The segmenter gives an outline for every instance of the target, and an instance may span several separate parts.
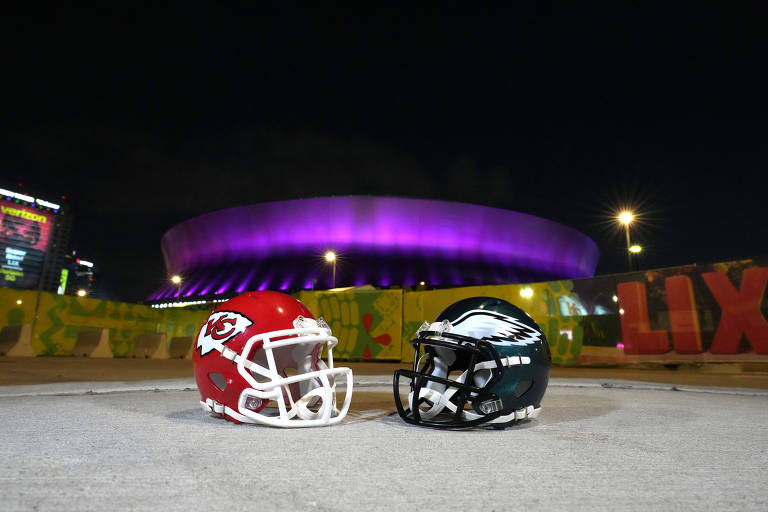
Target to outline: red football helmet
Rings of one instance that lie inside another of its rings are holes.
[[[332,350],[338,341],[321,317],[318,321],[303,304],[289,295],[276,292],[262,291],[245,293],[219,305],[203,325],[197,337],[193,357],[195,376],[204,410],[237,423],[261,423],[272,426],[299,427],[336,424],[343,419],[349,408],[352,392],[352,371],[348,368],[334,368]],[[336,409],[336,391],[335,376],[346,375],[346,395],[341,410]],[[320,358],[323,347],[327,347],[327,364]]]

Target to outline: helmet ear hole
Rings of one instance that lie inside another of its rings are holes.
[[[514,391],[514,395],[518,398],[528,391],[531,387],[534,381],[528,380],[523,380],[519,382]]]
[[[226,380],[224,376],[218,373],[209,373],[208,376],[211,381],[219,390],[224,391],[226,387]]]

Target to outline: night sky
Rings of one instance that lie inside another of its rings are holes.
[[[32,14],[7,14],[2,17],[3,97],[0,130],[0,186],[54,200],[66,194],[74,215],[71,249],[102,268],[104,298],[142,301],[166,279],[160,248],[162,234],[181,220],[222,208],[264,201],[349,194],[404,196],[469,202],[531,213],[572,226],[594,239],[601,251],[598,275],[626,270],[624,239],[612,218],[621,205],[630,205],[643,216],[632,237],[644,246],[641,269],[768,256],[766,199],[768,195],[765,13],[735,3],[670,5],[622,2],[559,5],[546,3],[508,9],[463,8],[351,10],[309,10],[282,3],[258,8],[179,2],[166,9],[47,10]]]

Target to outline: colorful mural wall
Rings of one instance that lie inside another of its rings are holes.
[[[165,309],[156,309],[143,305],[59,295],[43,292],[40,297],[37,320],[33,322],[37,292],[29,290],[0,289],[0,326],[6,334],[8,330],[20,336],[15,328],[26,326],[30,334],[28,340],[15,340],[28,344],[31,350],[22,351],[19,355],[63,356],[72,355],[89,355],[97,357],[162,356],[168,357],[168,349],[174,339],[181,339],[189,344],[208,315],[208,311],[171,308]],[[12,340],[6,340],[0,351],[14,356]],[[151,353],[135,353],[138,347],[152,347]],[[157,341],[153,344],[141,341],[150,335]]]
[[[423,321],[432,321],[448,305],[463,298],[482,295],[499,297],[524,308],[540,325],[548,338],[555,365],[595,365],[608,364],[755,361],[768,362],[768,299],[765,292],[768,281],[768,261],[743,261],[668,268],[583,279],[509,285],[468,287],[423,291],[352,289],[337,291],[302,291],[297,295],[316,315],[325,317],[339,341],[334,353],[338,359],[410,361],[413,353],[409,341]],[[15,355],[86,355],[106,357],[189,357],[194,336],[208,315],[208,309],[154,309],[147,306],[41,293],[38,318],[31,329],[37,292],[0,289],[0,353]],[[25,352],[18,349],[26,335],[28,348]]]
[[[340,341],[334,351],[334,357],[356,360],[400,360],[402,346],[401,339],[403,312],[403,290],[360,290],[350,289],[345,291],[333,292],[302,291],[298,298],[317,316],[322,316],[330,326],[333,333]]]
[[[768,280],[768,261],[743,260],[716,264],[683,266],[582,279],[515,285],[457,288],[404,294],[403,361],[409,361],[412,355],[408,341],[423,320],[432,320],[449,304],[462,298],[478,295],[489,295],[505,299],[523,308],[539,323],[549,340],[554,364],[565,365],[625,364],[655,362],[662,363],[750,361],[768,361],[768,298],[765,293]]]

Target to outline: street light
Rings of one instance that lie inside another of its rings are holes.
[[[87,293],[86,290],[82,289],[80,289],[77,291],[77,295],[80,297],[82,297],[86,296]]]
[[[173,284],[177,285],[177,294],[180,299],[181,297],[181,291],[182,279],[180,275],[176,274],[170,278],[170,279]]]
[[[642,252],[642,246],[636,244],[629,247],[629,252],[635,254]]]
[[[627,253],[628,271],[632,271],[631,248],[631,243],[630,239],[629,226],[634,219],[634,215],[631,211],[623,210],[618,216],[618,221],[623,224],[625,228],[627,248]]]
[[[335,252],[331,251],[327,251],[324,256],[325,260],[330,263],[332,263],[332,288],[335,288],[336,261],[337,257]]]

